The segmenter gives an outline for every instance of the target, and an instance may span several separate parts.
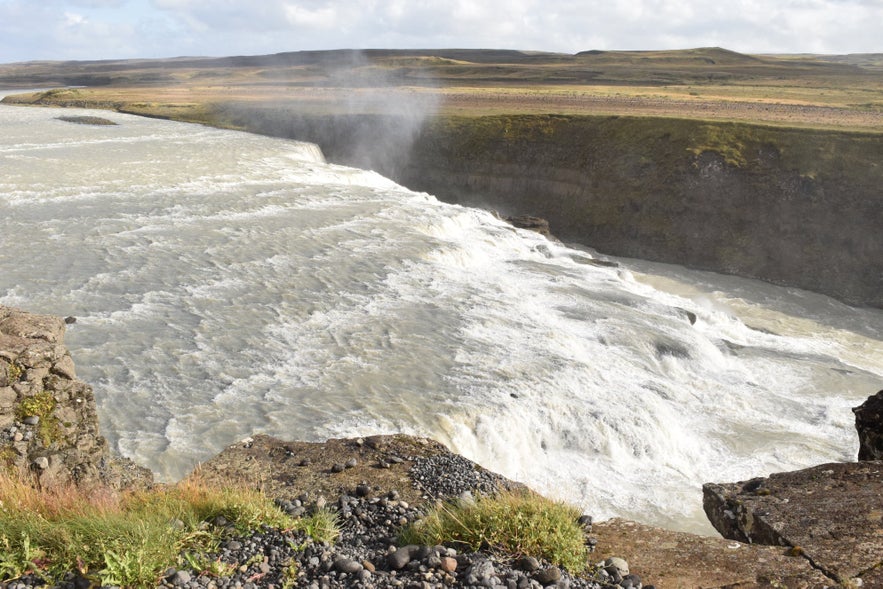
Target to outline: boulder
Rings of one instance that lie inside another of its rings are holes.
[[[109,485],[115,488],[149,485],[153,480],[150,472],[124,459],[111,456],[106,440],[100,435],[93,391],[87,384],[77,379],[73,362],[64,344],[65,323],[61,318],[29,313],[0,305],[0,469],[32,476],[42,486],[73,484],[90,486]]]
[[[883,460],[883,390],[870,397],[861,405],[852,409],[855,415],[856,424],[859,440],[859,447],[858,460]]]
[[[703,486],[704,509],[713,526],[726,538],[751,543],[785,547],[795,556],[804,558],[830,578],[840,583],[870,575],[875,568],[883,565],[883,461],[865,461],[854,463],[830,463],[792,472],[779,473],[738,483],[718,484],[710,483]]]

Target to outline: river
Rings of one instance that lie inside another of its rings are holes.
[[[701,483],[740,480],[824,462],[854,459],[857,446],[851,409],[883,386],[883,311],[848,307],[821,295],[676,267],[602,256],[511,227],[487,212],[441,203],[429,194],[412,192],[372,172],[327,164],[315,145],[105,112],[0,106],[0,304],[77,318],[65,336],[81,377],[94,387],[103,432],[116,450],[153,470],[161,480],[174,480],[229,444],[256,432],[303,440],[397,432],[430,436],[483,465],[554,497],[576,502],[598,519],[617,515],[679,530],[710,532],[701,509]],[[70,114],[104,116],[118,126],[73,125],[56,117]]]

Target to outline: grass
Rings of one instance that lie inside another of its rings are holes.
[[[209,487],[197,481],[152,490],[119,494],[106,490],[88,491],[72,487],[36,490],[25,480],[0,473],[0,582],[32,573],[50,582],[57,582],[70,572],[77,572],[96,584],[129,587],[154,587],[165,570],[172,566],[188,566],[209,574],[223,574],[227,566],[203,556],[215,549],[223,536],[232,532],[243,533],[266,526],[279,529],[298,529],[314,535],[315,541],[328,541],[338,535],[334,514],[322,511],[309,518],[296,520],[284,514],[264,494],[246,489]],[[227,522],[224,526],[210,525],[221,518]]]
[[[348,52],[307,52],[283,57],[82,63],[0,64],[0,85],[24,87],[81,86],[4,99],[11,103],[103,108],[223,127],[231,126],[222,115],[224,104],[245,103],[270,107],[284,102],[304,114],[383,114],[401,105],[443,115],[476,116],[519,114],[619,115],[655,117],[677,117],[714,121],[755,122],[785,127],[883,132],[879,115],[883,110],[883,59],[878,54],[852,63],[818,57],[747,56],[714,47],[679,51],[607,51],[573,55],[467,50],[368,51],[355,58]]]
[[[473,502],[454,501],[439,504],[423,518],[403,531],[400,538],[401,544],[448,545],[469,551],[489,549],[508,557],[531,556],[544,559],[577,574],[586,570],[588,557],[584,531],[578,523],[580,512],[574,507],[528,492],[508,492],[493,496],[482,497]]]

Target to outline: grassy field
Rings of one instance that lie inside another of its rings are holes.
[[[284,104],[306,114],[393,114],[405,110],[437,115],[566,114],[656,116],[759,123],[781,126],[883,132],[883,58],[879,55],[843,56],[750,56],[716,48],[676,51],[588,52],[575,55],[484,50],[365,51],[300,52],[254,57],[208,58],[82,62],[35,62],[0,65],[0,88],[86,86],[73,90],[19,100],[74,106],[95,106],[161,117],[225,125],[217,112],[221,104]]]

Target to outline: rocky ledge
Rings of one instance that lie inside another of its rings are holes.
[[[297,561],[298,576],[291,586],[321,589],[333,587],[540,587],[699,588],[764,588],[883,587],[883,461],[831,464],[739,483],[705,485],[705,507],[710,519],[727,540],[674,532],[619,519],[593,524],[589,515],[581,519],[595,566],[593,576],[576,578],[546,562],[533,559],[505,560],[491,550],[464,555],[449,547],[395,546],[397,532],[439,499],[458,498],[522,486],[486,470],[432,440],[400,435],[331,440],[321,443],[291,442],[258,435],[230,446],[189,475],[213,483],[261,487],[284,510],[296,516],[324,506],[335,508],[343,527],[336,544],[308,546],[297,534],[261,531],[247,537],[230,537],[210,558],[227,563],[245,563],[223,578],[211,579],[189,570],[170,570],[161,585],[191,589],[279,587],[292,559]],[[117,489],[150,485],[150,473],[111,454],[98,429],[92,388],[76,378],[73,362],[63,342],[66,321],[0,306],[0,467],[33,476],[35,484],[108,485]],[[855,410],[861,437],[876,448],[882,427],[877,408],[883,391]],[[26,589],[40,580],[25,578],[0,584],[6,589]]]
[[[111,456],[106,440],[99,434],[94,395],[90,386],[77,379],[74,364],[63,342],[66,322],[58,317],[32,314],[0,305],[0,468],[34,475],[38,484],[48,486],[73,482],[82,485],[108,485],[115,488],[149,485],[152,480],[150,472],[125,459]]]
[[[844,584],[862,579],[865,586],[883,586],[883,528],[883,462],[868,461],[855,463],[833,463],[793,472],[779,473],[738,483],[703,485],[704,508],[714,526],[724,537],[751,543],[782,547],[782,552],[805,559],[833,581]],[[868,584],[872,577],[880,584]]]

